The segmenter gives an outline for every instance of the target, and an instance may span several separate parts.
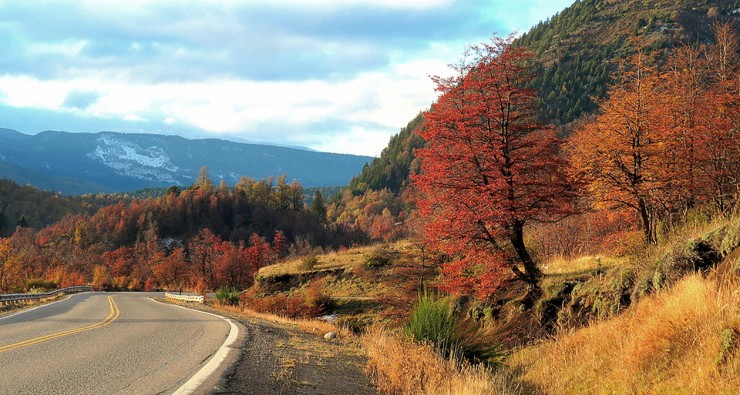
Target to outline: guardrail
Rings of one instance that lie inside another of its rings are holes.
[[[16,303],[26,301],[38,300],[56,296],[60,294],[67,294],[92,291],[94,287],[90,286],[75,286],[56,290],[51,292],[32,294],[0,294],[0,305],[3,304]]]
[[[191,302],[204,303],[204,296],[202,295],[188,295],[172,294],[166,291],[165,296],[167,298],[169,298],[182,301]]]

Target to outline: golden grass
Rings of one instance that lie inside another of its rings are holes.
[[[525,372],[521,379],[532,384],[545,393],[556,394],[644,393],[665,394],[687,393],[716,394],[736,394],[740,386],[740,342],[736,335],[740,335],[740,279],[736,278],[719,286],[715,281],[694,275],[681,280],[673,289],[653,295],[641,301],[619,317],[600,322],[532,348],[523,350],[510,357],[509,362]]]
[[[546,263],[541,266],[544,274],[553,276],[574,274],[591,272],[598,269],[607,269],[626,264],[627,260],[625,258],[613,257],[608,257],[597,255],[590,255],[576,258],[554,257],[550,259]]]
[[[325,254],[318,256],[318,263],[312,270],[326,270],[342,268],[349,268],[357,264],[364,263],[370,253],[375,247],[371,246],[366,246]],[[261,268],[258,273],[261,276],[267,277],[275,275],[288,274],[296,274],[308,271],[301,268],[301,264],[305,257],[298,257]]]
[[[417,344],[411,340],[378,328],[373,328],[360,339],[369,358],[367,370],[376,387],[381,393],[398,394],[462,394],[466,395],[489,394],[516,394],[522,392],[503,374],[494,372],[482,365],[472,365],[467,362],[453,358],[447,359],[440,357],[432,346]]]
[[[305,257],[299,257],[293,258],[264,267],[259,270],[258,275],[265,277],[276,275],[291,274],[297,274],[309,271],[316,271],[336,269],[342,268],[349,269],[364,265],[371,255],[380,245],[373,245],[369,246],[355,247],[350,249],[318,255],[318,263],[310,270],[302,269],[301,265]],[[411,241],[407,240],[402,240],[385,245],[396,251],[402,252],[401,257],[415,256],[417,253]],[[407,262],[398,262],[401,263],[409,263]]]
[[[239,316],[266,321],[288,326],[293,326],[305,332],[315,334],[322,337],[325,333],[332,331],[338,334],[338,338],[348,339],[354,336],[352,332],[347,329],[326,321],[314,319],[294,319],[273,314],[257,312],[246,308],[234,306],[225,306],[213,305],[214,309],[226,312],[233,316]]]

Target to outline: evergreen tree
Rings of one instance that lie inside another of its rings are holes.
[[[0,210],[0,236],[4,235],[5,231],[6,228],[8,224],[8,220],[7,215],[4,210]]]
[[[24,228],[29,226],[25,215],[21,215],[19,219],[17,221],[16,226]]]
[[[327,210],[323,196],[320,190],[316,190],[314,194],[311,206],[313,211],[314,211],[321,221],[325,221],[327,216]]]

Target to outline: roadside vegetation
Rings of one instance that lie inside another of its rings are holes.
[[[283,178],[256,181],[246,178],[233,187],[213,184],[204,169],[195,184],[184,191],[174,187],[159,198],[116,203],[90,215],[69,216],[41,231],[19,226],[11,237],[0,239],[0,291],[24,289],[30,277],[62,284],[90,282],[101,290],[182,289],[216,293],[216,308],[227,313],[294,325],[320,337],[331,332],[366,357],[368,375],[381,392],[422,394],[453,393],[736,393],[740,385],[740,182],[740,95],[740,42],[730,10],[703,3],[652,1],[656,5],[692,3],[695,26],[703,22],[703,43],[690,40],[667,21],[689,14],[632,15],[638,40],[625,39],[616,48],[621,56],[614,65],[592,63],[599,75],[614,68],[613,74],[588,82],[599,85],[599,103],[585,102],[577,113],[593,106],[598,112],[558,127],[544,123],[535,74],[548,64],[510,37],[473,46],[453,77],[433,77],[441,97],[390,141],[391,145],[344,190],[326,201],[319,189],[307,205],[302,187]],[[563,27],[592,19],[580,14],[595,5],[599,14],[622,9],[619,1],[582,0],[552,21],[532,31],[554,41]],[[559,75],[550,93],[574,90]],[[560,105],[544,116],[572,121],[576,112],[562,116]]]
[[[543,262],[543,294],[532,309],[522,308],[524,292],[508,290],[499,292],[485,303],[468,297],[455,297],[430,291],[438,282],[438,263],[422,269],[420,249],[409,240],[314,256],[318,263],[311,268],[302,268],[302,259],[293,259],[259,270],[254,287],[242,295],[240,307],[225,307],[258,317],[291,323],[318,335],[334,330],[354,345],[360,344],[367,358],[367,372],[379,390],[388,393],[549,393],[674,392],[730,393],[740,385],[740,291],[740,221],[737,217],[681,227],[657,246],[645,245],[638,236],[634,245],[598,255],[547,258]],[[291,297],[305,304],[315,286],[332,307],[309,318],[295,318],[278,303],[290,304]],[[379,268],[368,265],[380,252],[393,258]],[[445,257],[439,254],[426,262],[443,262]],[[274,311],[281,319],[266,312]]]

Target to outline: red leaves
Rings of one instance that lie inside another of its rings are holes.
[[[429,239],[438,241],[438,247],[458,260],[445,268],[448,289],[470,291],[486,296],[499,285],[504,268],[510,269],[523,280],[536,284],[539,272],[523,244],[522,228],[527,222],[547,219],[569,212],[571,188],[562,171],[564,161],[558,157],[559,142],[553,135],[552,128],[537,122],[536,93],[524,87],[530,77],[527,65],[532,56],[523,49],[510,47],[511,39],[496,38],[492,43],[473,48],[475,56],[474,63],[460,65],[461,77],[448,79],[434,78],[442,95],[426,115],[426,128],[421,134],[427,141],[427,147],[417,152],[422,161],[421,174],[414,179],[420,194],[419,206],[422,215],[428,218],[425,230]],[[525,273],[517,272],[516,267],[523,264]]]

